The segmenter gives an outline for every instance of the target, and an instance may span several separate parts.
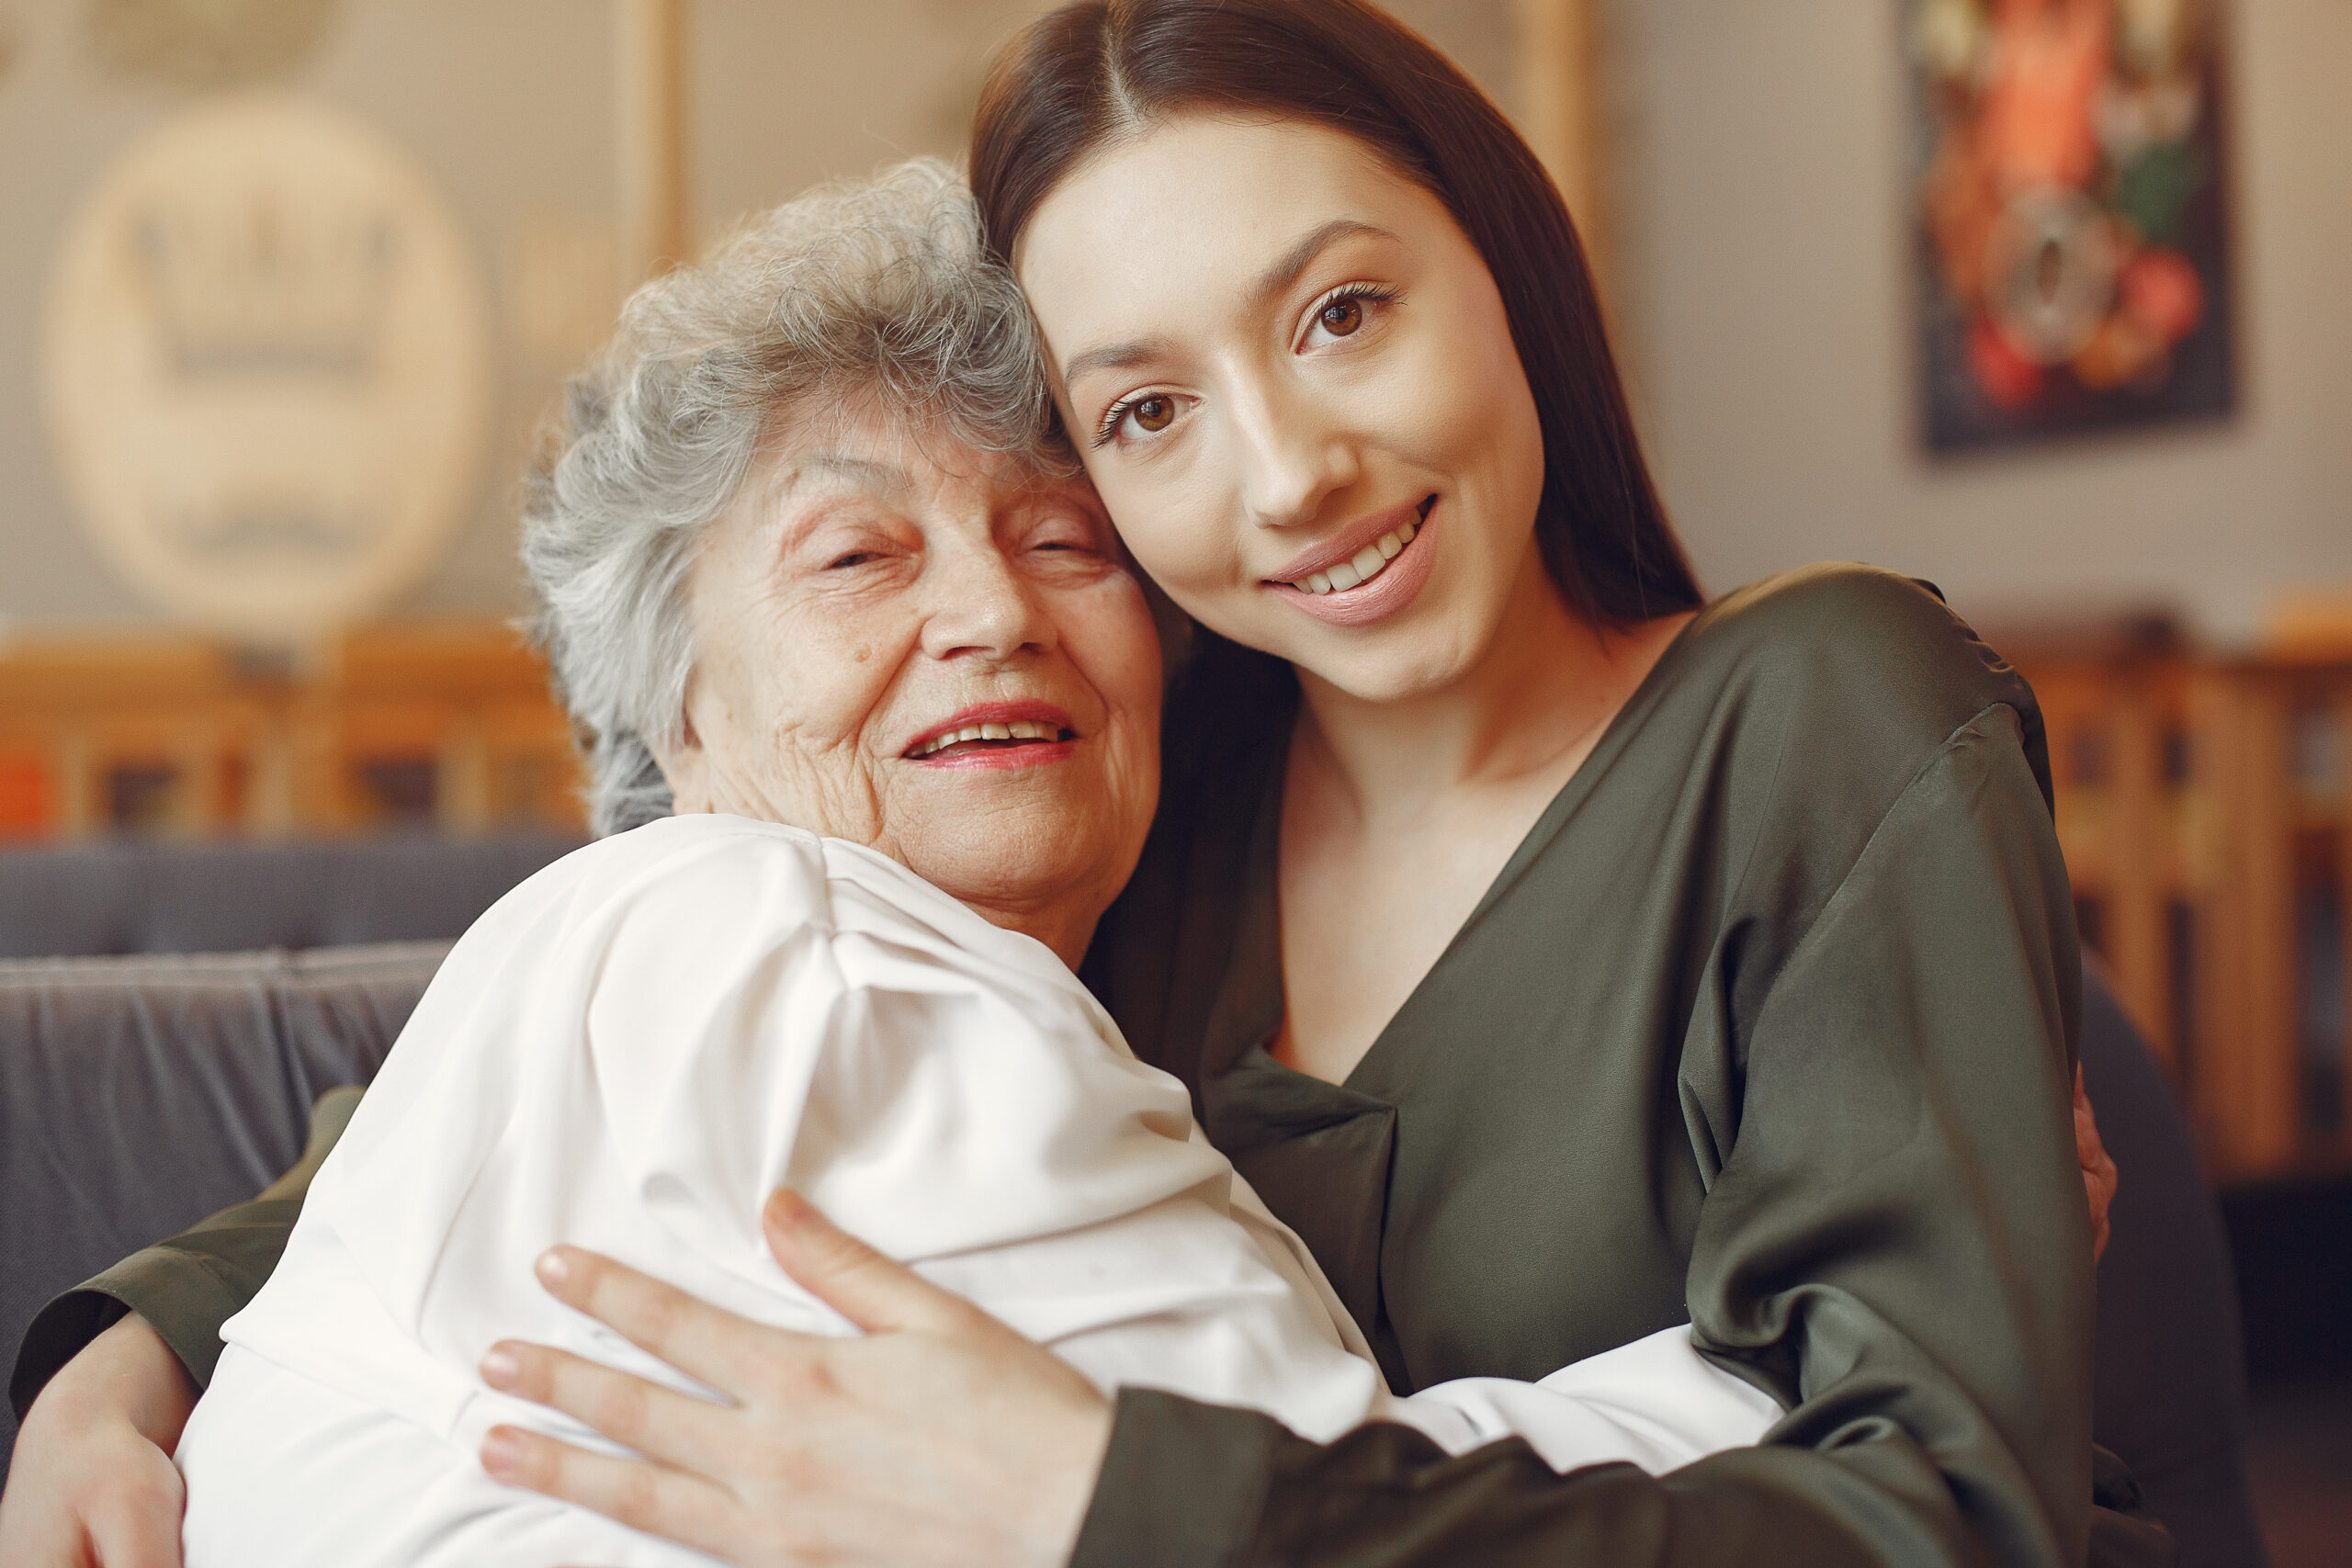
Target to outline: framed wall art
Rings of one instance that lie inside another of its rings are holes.
[[[1909,60],[1911,153],[1908,169],[1917,366],[1926,446],[1938,455],[2006,446],[2079,434],[2225,416],[2234,405],[2223,22],[2219,0],[1902,0]]]

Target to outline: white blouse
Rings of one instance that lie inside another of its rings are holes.
[[[1394,1398],[1313,1259],[1199,1134],[1182,1085],[1134,1058],[1102,1007],[1042,943],[997,928],[892,861],[860,846],[747,818],[694,815],[660,821],[575,852],[510,893],[458,942],[313,1186],[276,1274],[222,1332],[229,1348],[183,1439],[187,1568],[339,1563],[680,1564],[711,1561],[571,1506],[492,1483],[475,1457],[489,1427],[505,1422],[621,1452],[569,1417],[489,1390],[474,1368],[497,1339],[535,1339],[705,1397],[707,1390],[541,1291],[531,1263],[557,1241],[604,1252],[750,1319],[809,1333],[854,1331],[783,1273],[765,1249],[758,1214],[777,1186],[792,1185],[836,1224],[1053,1350],[1104,1390],[1136,1384],[1267,1412],[1303,1435],[1326,1440],[1370,1418],[1410,1422],[1454,1452],[1516,1432],[1557,1469],[1623,1459],[1656,1472],[1763,1437],[1779,1404],[1700,1358],[1677,1328],[1525,1385],[1481,1378]]]

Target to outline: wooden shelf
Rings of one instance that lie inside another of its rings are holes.
[[[511,628],[493,621],[388,625],[357,631],[308,660],[258,658],[193,639],[54,639],[0,648],[0,840],[54,841],[119,830],[181,838],[348,834],[421,825],[465,834],[528,827],[580,831],[579,767],[568,718],[550,694],[545,666]]]
[[[2210,1168],[2224,1179],[2352,1168],[2352,650],[2333,661],[2300,649],[2291,658],[2214,660],[2177,653],[2055,654],[2015,660],[2041,696],[2050,735],[2059,826],[2086,945],[2105,962],[2120,1000],[2156,1049],[2183,1094]]]

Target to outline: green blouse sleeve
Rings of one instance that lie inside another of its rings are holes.
[[[175,1353],[200,1388],[208,1384],[220,1352],[220,1327],[251,1301],[277,1265],[311,1180],[342,1134],[361,1098],[361,1089],[348,1085],[326,1092],[313,1109],[306,1150],[298,1163],[255,1198],[210,1216],[186,1232],[141,1250],[47,1303],[25,1333],[10,1381],[10,1398],[20,1417],[52,1375],[107,1327],[131,1312],[147,1320]]]
[[[2089,1381],[2093,1301],[2088,1226],[2067,1116],[2077,987],[2068,882],[2011,708],[1996,705],[1954,733],[1904,789],[1746,1023],[1702,1005],[1678,1089],[1694,1146],[1716,1149],[1686,1284],[1701,1348],[1791,1407],[1761,1446],[1718,1454],[1664,1478],[1615,1465],[1556,1475],[1517,1439],[1453,1459],[1404,1427],[1369,1427],[1327,1448],[1305,1442],[1258,1416],[1127,1392],[1072,1568],[1189,1568],[1210,1564],[1347,1568],[1427,1563],[1643,1565],[1730,1563],[2064,1565],[2171,1560],[2170,1538],[2123,1511],[2094,1517]]]

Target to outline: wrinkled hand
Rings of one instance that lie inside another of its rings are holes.
[[[17,1438],[5,1495],[0,1495],[0,1562],[11,1568],[181,1568],[180,1527],[186,1492],[170,1455],[198,1394],[177,1358],[148,1325],[134,1314],[108,1328],[54,1376],[29,1410]]]
[[[866,1332],[851,1339],[807,1336],[752,1323],[592,1252],[560,1247],[540,1259],[540,1280],[550,1292],[735,1402],[722,1407],[548,1348],[510,1341],[493,1347],[481,1370],[491,1385],[567,1413],[655,1462],[597,1455],[516,1427],[493,1428],[482,1449],[483,1465],[497,1479],[582,1505],[629,1526],[742,1564],[952,1564],[958,1568],[1023,1568],[1068,1562],[1111,1428],[1107,1401],[1077,1371],[959,1297],[937,1288],[835,1228],[788,1190],[771,1199],[762,1217],[770,1247],[787,1274]]]
[[[2103,1255],[2110,1236],[2109,1212],[2119,1188],[2119,1168],[2104,1148],[2084,1086],[2080,1066],[2075,1072],[2073,1109],[2075,1136],[2091,1217],[2095,1260]]]

